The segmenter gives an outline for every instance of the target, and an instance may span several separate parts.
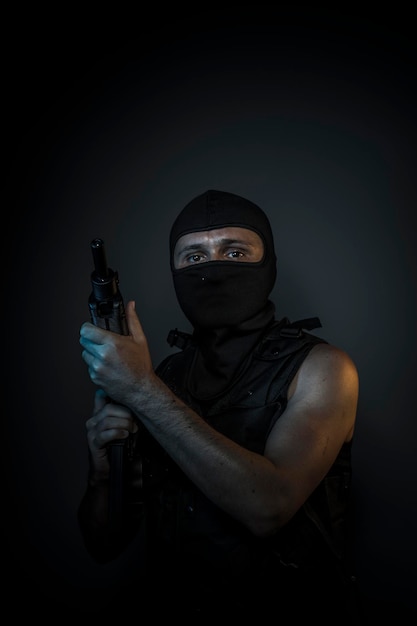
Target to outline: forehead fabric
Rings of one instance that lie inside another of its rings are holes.
[[[214,190],[209,190],[190,201],[180,213],[174,222],[170,234],[170,250],[172,258],[176,242],[181,236],[191,232],[201,231],[228,226],[238,226],[255,230],[264,238],[266,253],[273,254],[274,250],[272,231],[268,218],[261,208],[247,199],[229,192]]]

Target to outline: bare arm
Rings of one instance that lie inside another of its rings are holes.
[[[99,389],[95,393],[93,415],[86,421],[87,437],[89,453],[89,471],[87,488],[80,503],[78,511],[78,519],[83,536],[89,551],[98,562],[106,562],[119,554],[123,546],[127,544],[136,532],[136,528],[126,526],[123,533],[117,537],[117,544],[110,535],[108,526],[109,484],[110,466],[107,447],[112,441],[124,439],[128,437],[130,433],[136,433],[138,429],[137,422],[129,409],[111,402],[103,390]]]
[[[273,533],[290,519],[323,477],[332,464],[342,444],[351,436],[355,418],[358,388],[356,368],[346,354],[330,346],[316,346],[302,366],[292,387],[288,406],[269,436],[264,456],[248,451],[210,427],[202,418],[189,408],[154,374],[146,340],[132,303],[128,303],[127,314],[131,336],[127,337],[110,333],[87,323],[82,326],[80,343],[84,346],[83,357],[88,366],[91,379],[115,400],[131,409],[173,459],[202,491],[220,507],[245,525],[254,533],[261,536]]]

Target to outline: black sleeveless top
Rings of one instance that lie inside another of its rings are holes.
[[[206,605],[222,598],[243,612],[255,610],[251,598],[263,598],[263,602],[274,604],[278,586],[282,590],[281,597],[293,602],[301,591],[312,603],[321,590],[327,588],[333,602],[345,602],[344,595],[353,578],[348,558],[350,492],[351,488],[351,443],[343,445],[330,471],[296,515],[274,536],[266,539],[254,537],[248,530],[221,510],[195,487],[154,440],[143,438],[140,453],[143,470],[144,503],[148,543],[152,545],[148,567],[158,586],[163,576],[174,594],[185,588],[191,590],[192,602]],[[270,326],[246,362],[231,390],[206,403],[198,402],[188,391],[187,382],[196,349],[191,339],[181,334],[185,349],[168,356],[155,371],[172,391],[207,421],[212,427],[246,448],[262,455],[269,432],[286,408],[288,387],[306,356],[314,346],[326,341],[302,329],[319,323],[318,318],[292,323],[286,318]]]
[[[125,514],[123,532],[111,539],[89,523],[88,503],[80,507],[79,518],[87,549],[97,561],[105,563],[121,554],[130,542],[133,553],[130,577],[122,583],[123,606],[152,610],[154,616],[180,617],[195,622],[196,617],[269,619],[272,614],[281,619],[301,620],[306,616],[319,617],[322,625],[352,626],[357,624],[356,591],[351,560],[351,443],[343,445],[332,467],[307,501],[284,527],[270,538],[259,538],[216,506],[193,484],[142,426],[138,433],[130,438],[124,471]],[[174,392],[217,430],[246,448],[262,454],[271,429],[286,408],[288,388],[303,361],[314,346],[326,341],[306,331],[321,325],[317,318],[291,323],[285,318],[268,327],[256,347],[248,357],[232,387],[209,402],[198,402],[188,391],[187,380],[192,367],[196,349],[189,335],[175,331],[170,335],[169,342],[183,348],[162,361],[155,372]]]

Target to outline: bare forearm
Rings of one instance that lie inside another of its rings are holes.
[[[81,532],[88,550],[97,561],[104,562],[112,558],[108,556],[108,481],[102,481],[93,486],[89,483],[81,501],[78,511],[78,520]]]
[[[156,378],[147,392],[142,391],[138,395],[132,394],[130,406],[153,436],[195,484],[214,502],[221,508],[247,526],[254,532],[263,534],[271,531],[271,524],[275,528],[277,511],[276,506],[272,511],[271,502],[276,502],[276,468],[269,460],[238,445],[211,427],[199,416],[174,395],[160,380]]]

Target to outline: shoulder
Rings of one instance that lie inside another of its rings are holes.
[[[305,363],[315,367],[326,367],[330,366],[339,369],[352,369],[356,370],[356,367],[352,359],[348,353],[342,349],[329,343],[323,342],[325,343],[319,343],[312,348],[305,360]]]
[[[358,375],[356,366],[350,355],[342,349],[329,343],[320,343],[313,347],[306,359],[306,365],[324,370],[329,368],[336,373],[348,374],[357,377]]]
[[[290,415],[308,416],[311,428],[314,423],[321,431],[324,427],[328,432],[335,428],[344,434],[344,441],[350,441],[353,435],[358,401],[359,387],[359,381],[357,369],[351,357],[343,350],[330,344],[319,344],[313,347],[299,368],[289,388],[287,396],[288,400],[286,412]]]
[[[338,393],[347,393],[350,395],[356,396],[358,392],[359,380],[357,368],[354,362],[348,353],[342,349],[329,343],[320,343],[312,347],[312,348],[302,363],[289,388],[288,398],[292,397],[295,393],[310,393],[314,388],[315,394],[321,389]]]

